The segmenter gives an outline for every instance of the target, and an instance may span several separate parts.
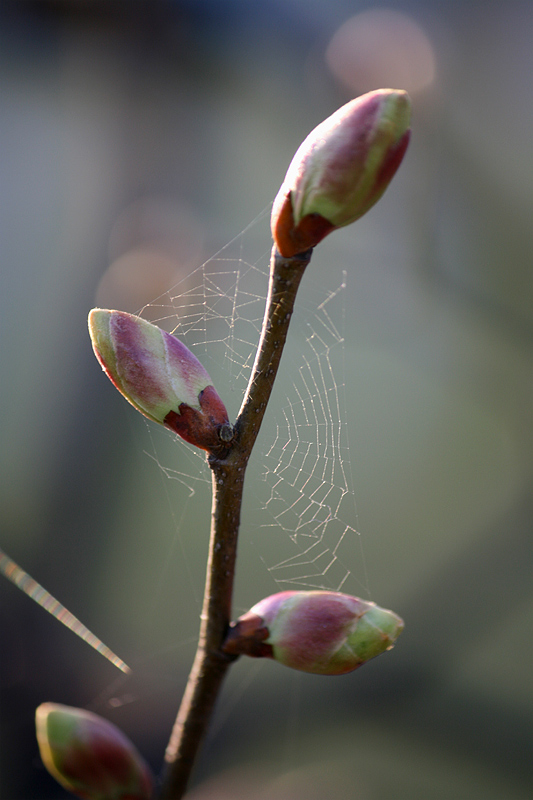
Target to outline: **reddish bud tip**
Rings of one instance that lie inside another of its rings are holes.
[[[331,231],[355,221],[370,209],[383,194],[404,156],[410,137],[410,102],[407,93],[401,90],[381,89],[366,94],[346,104],[315,128],[304,141],[294,156],[274,203],[271,218],[272,235],[280,252],[286,258],[316,245]]]
[[[145,320],[125,312],[93,308],[89,315],[89,329],[94,351],[102,367],[115,386],[132,405],[148,418],[168,427],[187,441],[213,453],[227,445],[227,440],[220,436],[220,431],[227,431],[229,424],[227,411],[216,391],[207,372],[194,355],[177,338]]]

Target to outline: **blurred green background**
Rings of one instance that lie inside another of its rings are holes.
[[[238,612],[278,589],[266,562],[276,562],[255,495],[278,407],[290,388],[312,298],[337,288],[346,270],[344,376],[357,517],[345,520],[362,534],[343,555],[376,602],[404,616],[407,626],[394,651],[347,677],[332,679],[293,673],[275,664],[241,660],[231,672],[195,776],[194,799],[309,800],[521,800],[531,796],[531,604],[533,297],[531,198],[532,10],[529,2],[358,2],[351,0],[179,0],[165,2],[19,1],[0,6],[1,470],[0,546],[134,668],[128,680],[3,578],[0,582],[0,798],[18,800],[67,797],[42,768],[33,734],[33,709],[46,700],[92,708],[125,728],[157,771],[193,655],[203,581],[210,504],[208,486],[200,481],[194,497],[156,465],[198,475],[199,463],[181,443],[145,424],[105,380],[90,348],[85,315],[95,303],[135,311],[168,289],[237,236],[273,199],[295,149],[310,129],[350,98],[386,85],[409,90],[414,104],[413,138],[405,161],[383,200],[361,221],[329,238],[317,249],[304,283],[301,309],[249,480],[235,599]],[[269,246],[268,212],[227,253],[265,268]],[[239,398],[233,380],[224,377],[224,364],[205,363],[234,416]]]

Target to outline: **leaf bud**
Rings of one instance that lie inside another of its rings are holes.
[[[53,703],[44,703],[36,709],[36,733],[42,761],[49,772],[64,788],[85,800],[148,800],[152,796],[153,780],[149,767],[128,738],[115,725],[93,713],[80,709]]]
[[[290,257],[315,246],[331,231],[354,222],[368,211],[382,195],[399,166],[405,153],[410,138],[410,99],[404,90],[380,89],[363,95],[347,103],[320,124],[308,135],[295,154],[274,203],[271,218],[272,235],[279,251],[285,257]]]
[[[114,385],[135,408],[150,419],[164,425],[190,443],[211,452],[225,448],[233,436],[226,409],[212,384],[211,378],[195,356],[177,338],[142,318],[125,312],[95,308],[89,313],[89,330],[95,354],[103,369]]]
[[[331,591],[285,591],[270,596],[257,603],[252,609],[233,623],[223,648],[226,653],[234,655],[246,654],[255,657],[268,657],[294,669],[315,674],[334,675],[348,673],[386,650],[391,649],[405,624],[395,613],[353,596]]]

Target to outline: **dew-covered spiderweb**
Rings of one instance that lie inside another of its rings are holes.
[[[272,592],[287,589],[328,589],[369,596],[361,540],[356,528],[355,502],[351,479],[344,374],[344,332],[346,321],[346,265],[325,265],[318,249],[301,285],[280,370],[262,429],[251,458],[245,482],[245,503],[240,536],[240,547],[256,549],[259,569],[269,577],[260,584]],[[262,225],[268,236],[268,224],[264,214],[234,240],[163,295],[142,308],[139,313],[179,337],[204,364],[229,411],[231,421],[235,420],[253,363],[262,324],[268,281],[270,244],[259,230]],[[200,484],[211,481],[204,454],[190,446],[186,470],[165,463],[155,451],[152,455],[168,478],[178,482],[192,497]]]

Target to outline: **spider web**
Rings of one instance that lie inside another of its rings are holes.
[[[247,472],[244,515],[240,538],[249,537],[278,590],[294,588],[323,589],[369,594],[360,536],[356,529],[356,513],[351,478],[343,372],[346,274],[338,273],[332,289],[315,283],[311,264],[304,277],[272,398]],[[262,323],[267,289],[270,249],[259,245],[256,219],[237,238],[165,294],[143,308],[140,314],[178,336],[204,364],[228,409],[231,421],[236,418],[253,364]],[[166,467],[155,457],[166,476],[181,483],[193,496],[199,484],[211,481],[204,454],[189,446],[192,469],[190,473]]]
[[[343,372],[346,275],[328,268],[329,289],[315,280],[320,253],[304,275],[274,391],[247,471],[240,541],[254,547],[270,581],[266,591],[246,599],[245,611],[266,594],[285,589],[327,589],[369,596],[361,538],[356,529],[356,512],[351,478]],[[178,336],[203,362],[227,407],[231,421],[237,416],[252,368],[262,325],[269,272],[270,242],[261,241],[258,222],[268,232],[264,212],[235,239],[164,294],[140,310],[141,315]],[[158,434],[174,444],[174,435],[146,423],[153,446],[151,456],[160,468],[176,530],[170,548],[181,547],[181,560],[189,573],[190,595],[199,609],[201,601],[187,558],[187,546],[180,529],[188,530],[186,520],[192,506],[209,500],[211,477],[204,453],[180,440],[180,468],[165,466],[159,448]],[[46,590],[0,550],[0,571],[124,672],[130,669]],[[104,704],[116,708],[139,699],[128,674],[111,683],[90,705],[97,711]],[[171,552],[167,552],[151,602],[146,604],[147,622],[162,604]],[[144,683],[154,658],[163,658],[166,649],[135,661],[136,682]],[[157,671],[157,693],[168,684],[173,686],[174,668],[165,671],[164,663]],[[182,637],[167,647],[169,654],[195,640]],[[180,513],[174,513],[169,495],[180,495]],[[170,491],[171,480],[179,485],[179,492]],[[125,686],[132,686],[131,692],[122,692]]]
[[[239,550],[253,549],[269,582],[262,593],[254,573],[254,596],[247,595],[243,612],[268,593],[288,589],[327,589],[370,597],[361,538],[356,529],[356,513],[350,468],[344,374],[346,274],[320,265],[318,253],[303,278],[282,360],[266,415],[247,470]],[[253,364],[262,325],[269,273],[270,241],[261,241],[258,222],[268,234],[265,211],[229,244],[138,313],[176,335],[194,352],[207,369],[228,410],[231,421],[236,418]],[[171,443],[174,454],[175,435],[146,422],[152,449],[149,455],[159,468],[167,495],[175,533],[158,574],[151,599],[145,605],[147,631],[151,630],[169,585],[174,548],[181,548],[179,559],[188,575],[190,596],[199,610],[202,601],[188,559],[186,536],[194,508],[210,504],[211,474],[203,452],[179,439],[179,468],[166,466],[163,443]],[[174,667],[165,667],[165,656],[173,659],[177,648],[188,647],[197,637],[184,638],[181,631],[177,641],[168,636],[168,644],[134,661],[135,683],[129,674],[116,679],[90,705],[96,712],[104,705],[118,708],[174,685]],[[22,581],[61,619],[68,611],[5,556],[3,573],[18,569]],[[109,649],[71,615],[73,629],[105,655]],[[315,273],[326,274],[330,287],[316,281]],[[109,659],[129,670],[112,652]]]
[[[355,520],[355,505],[351,479],[344,390],[344,383],[338,383],[336,365],[339,369],[343,366],[344,339],[342,334],[346,277],[344,273],[342,281],[316,308],[313,315],[301,322],[305,327],[304,341],[299,343],[300,364],[294,372],[285,403],[276,416],[274,439],[263,456],[263,479],[269,490],[262,507],[269,518],[262,526],[271,537],[272,533],[283,532],[295,552],[269,565],[269,569],[276,582],[289,588],[345,589],[354,583],[353,567],[359,554],[364,576],[364,564],[361,551],[355,553],[354,544],[360,537],[351,521]],[[359,581],[359,590],[367,584],[365,579]]]

